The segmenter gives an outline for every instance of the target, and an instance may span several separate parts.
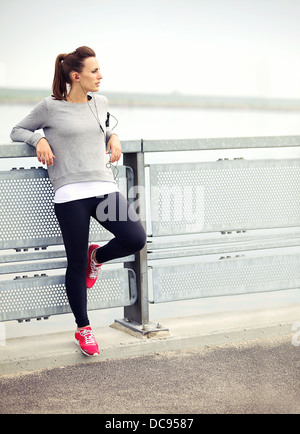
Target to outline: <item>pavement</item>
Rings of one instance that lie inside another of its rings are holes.
[[[95,328],[94,332],[101,350],[100,357],[85,357],[73,342],[73,333],[69,331],[6,339],[0,348],[0,414],[29,413],[40,414],[49,413],[139,414],[266,413],[300,413],[300,321],[299,306],[293,305],[269,309],[211,313],[186,317],[169,318],[161,323],[170,331],[150,338],[129,334],[117,326]]]

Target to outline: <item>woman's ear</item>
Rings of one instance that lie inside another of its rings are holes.
[[[77,81],[81,80],[80,79],[80,77],[78,73],[74,72],[72,72],[71,75],[72,80]]]

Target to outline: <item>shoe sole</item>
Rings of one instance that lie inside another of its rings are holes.
[[[95,357],[99,356],[99,353],[90,354],[86,352],[82,349],[78,340],[74,339],[75,344],[79,346],[80,349],[83,354],[89,357]]]

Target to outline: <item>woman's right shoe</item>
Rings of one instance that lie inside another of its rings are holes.
[[[88,356],[98,356],[99,354],[99,349],[93,332],[90,326],[85,327],[85,328],[75,332],[75,342],[80,348],[83,353],[84,354]]]
[[[93,253],[95,249],[99,248],[99,245],[95,244],[91,244],[89,247],[88,252],[88,262],[86,274],[86,284],[87,288],[92,288],[96,281],[102,264],[97,264],[92,258]]]

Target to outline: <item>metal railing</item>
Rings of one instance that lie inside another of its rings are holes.
[[[116,322],[142,333],[159,331],[156,326],[151,324],[149,316],[149,302],[156,303],[212,296],[281,290],[300,287],[300,136],[282,136],[277,137],[225,138],[211,139],[127,141],[123,143],[123,165],[126,176],[128,200],[136,207],[148,235],[147,245],[133,257],[125,258],[124,267],[134,272],[136,297],[124,307],[124,317]],[[149,153],[178,151],[239,151],[231,158],[217,158],[204,161],[181,163],[148,164],[145,159]],[[26,144],[15,143],[0,145],[1,158],[29,157],[35,155],[35,150]],[[267,157],[251,159],[241,158],[241,151],[265,149]],[[283,156],[273,156],[278,150],[285,151]],[[9,248],[8,244],[3,243],[2,248]],[[297,151],[289,155],[291,149]]]

